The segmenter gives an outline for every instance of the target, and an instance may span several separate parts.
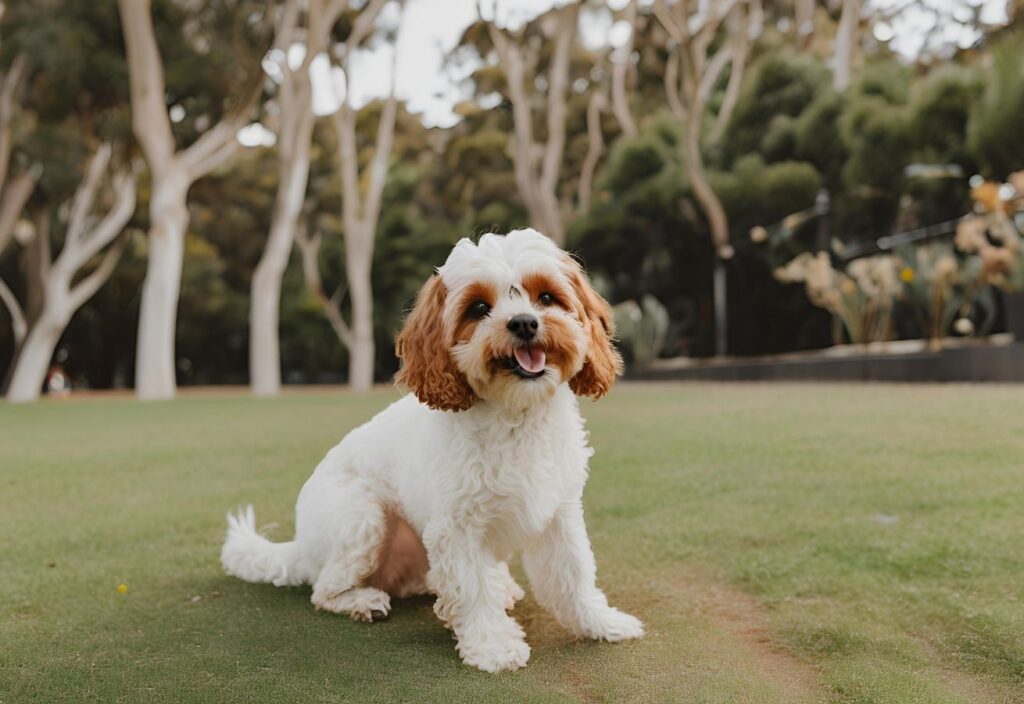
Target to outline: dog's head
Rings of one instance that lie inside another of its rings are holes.
[[[396,341],[396,353],[403,363],[396,380],[409,387],[422,402],[437,410],[466,410],[481,398],[510,408],[525,409],[551,396],[560,384],[567,382],[576,394],[597,399],[606,394],[621,369],[621,359],[612,344],[612,317],[608,304],[592,287],[579,264],[547,238],[533,229],[523,229],[504,235],[486,234],[476,243],[464,238],[456,245],[443,266],[426,282]]]

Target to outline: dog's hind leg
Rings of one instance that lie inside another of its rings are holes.
[[[373,572],[386,534],[385,513],[376,496],[355,486],[349,486],[336,497],[337,501],[332,507],[329,523],[330,543],[323,566],[314,582],[311,600],[316,608],[337,613],[348,613],[354,620],[370,621],[385,617],[390,610],[390,597],[385,591],[363,585],[363,579]]]
[[[506,562],[501,562],[499,566],[503,574],[503,578],[505,582],[505,588],[508,594],[505,607],[507,611],[513,609],[518,601],[522,600],[525,596],[525,592],[515,580],[511,574],[509,566]]]

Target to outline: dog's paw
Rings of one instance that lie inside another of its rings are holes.
[[[613,607],[606,607],[589,613],[584,621],[582,630],[586,637],[614,642],[643,637],[645,628],[640,620]]]
[[[387,617],[391,607],[389,595],[381,590],[370,588],[353,588],[335,595],[318,598],[314,595],[313,603],[317,608],[337,613],[347,613],[353,620],[367,622],[379,621]]]
[[[466,644],[460,641],[459,650],[462,658],[465,663],[491,673],[516,670],[526,665],[529,659],[531,651],[529,646],[522,638],[492,637]]]

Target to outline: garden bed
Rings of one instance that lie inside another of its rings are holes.
[[[646,369],[631,371],[628,377],[638,379],[724,381],[778,380],[783,381],[819,381],[946,382],[1024,382],[1024,342],[1016,341],[1008,333],[981,339],[953,338],[945,340],[940,350],[930,349],[926,340],[912,340],[864,345],[843,345],[826,349],[752,358],[724,358],[702,359],[681,358],[658,360]]]

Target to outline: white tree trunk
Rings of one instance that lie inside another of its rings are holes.
[[[151,15],[151,0],[118,0],[129,72],[133,132],[145,156],[151,175],[149,254],[141,304],[136,355],[136,395],[143,400],[173,399],[176,390],[175,367],[175,329],[186,231],[188,223],[187,196],[191,184],[228,161],[240,148],[235,136],[260,96],[259,83],[254,82],[235,110],[228,113],[184,150],[177,151],[166,104],[164,70]]]
[[[278,334],[281,281],[284,268],[278,268],[275,262],[269,260],[267,251],[254,272],[251,284],[250,305],[249,356],[251,390],[257,396],[276,396],[280,389],[280,359]],[[272,228],[271,237],[275,234]]]
[[[295,231],[304,201],[309,169],[308,153],[311,128],[304,138],[300,134],[296,150],[282,165],[281,174],[282,181],[278,188],[275,210],[266,248],[254,272],[251,287],[250,332],[250,373],[252,390],[255,395],[269,396],[276,395],[280,389],[279,316],[281,282],[293,246]]]
[[[281,283],[288,262],[306,193],[310,163],[309,155],[314,123],[310,66],[314,58],[322,52],[339,14],[347,7],[347,3],[310,0],[305,9],[305,34],[306,56],[297,68],[283,61],[284,80],[278,93],[277,103],[281,118],[278,146],[278,182],[274,213],[266,246],[254,273],[251,285],[249,354],[251,390],[257,396],[274,396],[280,392],[279,314]],[[300,2],[287,0],[275,29],[275,46],[286,54],[301,24]]]
[[[727,324],[728,320],[727,309],[727,273],[725,261],[717,253],[714,258],[713,285],[713,297],[715,328],[715,356],[722,357],[728,354],[728,333]]]
[[[361,244],[359,249],[364,249],[368,238],[370,245],[370,254],[363,253],[357,257],[348,257],[346,263],[346,272],[351,300],[351,343],[349,347],[349,382],[352,390],[359,392],[370,390],[373,383],[375,354],[373,323],[373,297],[371,280],[372,258],[372,231],[367,238],[365,233],[360,233]]]
[[[630,26],[630,35],[626,43],[614,52],[612,58],[613,63],[612,72],[612,109],[624,135],[630,138],[637,134],[637,127],[630,110],[628,97],[626,91],[626,81],[634,48],[637,25],[636,19],[637,9],[637,0],[630,0],[626,8],[625,20]]]
[[[795,0],[795,27],[798,44],[801,48],[806,48],[811,42],[814,30],[814,20],[815,0]]]
[[[587,110],[587,125],[588,147],[581,169],[578,185],[578,193],[577,206],[579,215],[585,215],[590,209],[594,176],[598,162],[604,151],[604,142],[601,127],[601,115],[606,103],[604,94],[595,89],[590,98]]]
[[[835,39],[833,65],[834,88],[842,93],[849,85],[851,80],[853,60],[857,42],[860,18],[861,0],[843,0],[841,15],[838,25]]]
[[[280,358],[278,333],[280,294],[283,269],[279,269],[275,262],[267,261],[266,253],[255,271],[251,286],[249,352],[251,389],[254,394],[260,396],[276,396],[280,389]]]
[[[154,173],[150,205],[150,230],[148,234],[148,261],[141,302],[136,355],[136,372],[135,387],[138,398],[148,400],[173,399],[176,389],[175,364],[175,341],[176,319],[183,261],[185,236],[188,223],[187,194],[190,183],[185,171],[180,168],[168,168],[159,180]]]
[[[7,400],[13,403],[29,402],[38,399],[56,347],[69,319],[47,314],[39,319],[28,334],[18,356],[8,389]]]

